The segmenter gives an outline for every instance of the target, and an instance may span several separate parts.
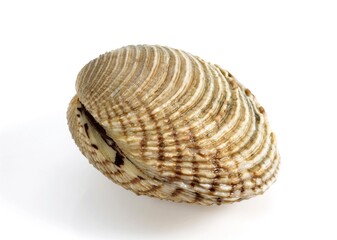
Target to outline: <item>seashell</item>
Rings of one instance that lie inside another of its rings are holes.
[[[228,71],[181,50],[160,46],[139,45],[124,47],[101,55],[84,66],[78,75],[76,83],[77,93],[70,102],[67,114],[69,128],[73,138],[81,151],[90,163],[115,183],[140,195],[146,195],[178,202],[195,203],[205,205],[228,203],[243,200],[262,193],[275,181],[279,166],[279,155],[276,147],[275,136],[270,129],[264,108],[258,103],[254,95],[234,78]]]

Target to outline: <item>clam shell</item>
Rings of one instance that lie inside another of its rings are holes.
[[[275,180],[279,165],[279,155],[276,147],[275,136],[270,129],[265,112],[251,92],[240,84],[229,72],[184,51],[160,46],[139,45],[124,47],[104,54],[85,65],[78,75],[76,85],[77,93],[70,103],[67,115],[70,131],[80,150],[99,171],[116,183],[140,195],[145,195],[180,202],[195,203],[205,205],[228,203],[243,200],[264,192]]]

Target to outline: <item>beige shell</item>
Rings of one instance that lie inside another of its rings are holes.
[[[275,180],[279,165],[279,157],[274,136],[268,124],[265,111],[257,102],[253,94],[239,83],[229,72],[188,53],[175,49],[159,46],[138,45],[124,47],[104,54],[88,63],[78,74],[76,85],[77,95],[72,99],[67,113],[69,128],[76,143],[81,151],[97,169],[114,182],[140,195],[146,195],[168,200],[206,205],[228,203],[243,200],[264,192]]]

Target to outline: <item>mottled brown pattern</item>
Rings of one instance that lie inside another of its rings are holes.
[[[76,143],[82,152],[97,169],[114,182],[140,195],[146,195],[175,201],[207,205],[229,203],[246,199],[262,193],[275,181],[279,166],[279,156],[274,135],[269,126],[264,108],[258,103],[253,93],[239,83],[231,73],[186,52],[166,47],[141,45],[142,46],[129,46],[104,54],[87,64],[79,73],[76,85],[77,94],[71,102],[67,113],[69,128]]]

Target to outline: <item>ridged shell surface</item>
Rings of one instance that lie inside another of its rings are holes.
[[[88,63],[79,73],[76,84],[77,93],[71,102],[67,114],[69,127],[73,137],[82,152],[97,169],[114,182],[140,195],[146,195],[178,202],[196,203],[206,205],[219,204],[239,201],[263,193],[275,180],[279,165],[279,156],[276,146],[275,137],[270,128],[264,110],[250,91],[242,86],[229,72],[184,51],[160,46],[138,45],[124,47],[104,54]]]

